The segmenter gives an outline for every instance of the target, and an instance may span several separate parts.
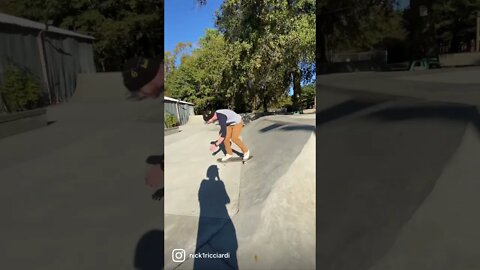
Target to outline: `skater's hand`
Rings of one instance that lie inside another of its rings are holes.
[[[154,188],[163,188],[164,184],[164,173],[160,165],[155,165],[153,166],[152,166],[148,169],[147,174],[145,178],[145,181],[148,186]]]
[[[216,151],[218,147],[214,144],[211,144],[210,149],[211,152],[215,152]]]

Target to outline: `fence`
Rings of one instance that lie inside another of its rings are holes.
[[[48,96],[48,103],[55,103],[67,100],[71,97],[75,89],[77,73],[92,73],[96,72],[94,61],[93,48],[93,37],[62,29],[55,27],[48,27],[44,24],[5,14],[0,13],[0,85],[3,81],[3,76],[6,69],[11,63],[28,69],[40,79],[45,96]],[[5,112],[6,109],[0,98],[0,112]]]
[[[179,125],[183,125],[187,123],[190,115],[194,115],[194,104],[179,100],[168,97],[164,97],[164,108],[165,114],[169,113],[173,115],[177,118]],[[166,123],[165,126],[166,128]]]

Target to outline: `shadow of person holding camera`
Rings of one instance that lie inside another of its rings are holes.
[[[230,218],[226,205],[230,203],[230,199],[227,193],[224,183],[219,176],[218,167],[212,164],[207,171],[207,179],[203,179],[200,186],[198,194],[198,198],[200,206],[200,212],[194,264],[194,270],[227,269],[238,269],[237,254],[238,244],[234,225]]]
[[[138,242],[135,251],[134,264],[135,270],[159,270],[163,269],[164,265],[164,231],[155,229],[147,232],[141,238]]]
[[[134,261],[134,266],[136,270],[159,270],[164,268],[164,230],[153,229],[144,234],[138,242],[135,250]],[[146,158],[146,163],[150,166],[145,177],[145,181],[148,186],[156,190],[152,195],[152,199],[160,201],[164,196],[164,191],[163,184],[164,179],[163,175],[164,167],[164,155],[153,155]]]

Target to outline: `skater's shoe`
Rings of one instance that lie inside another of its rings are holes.
[[[220,161],[225,162],[232,158],[233,156],[229,154],[225,154],[227,155],[221,159],[223,160]]]
[[[243,159],[244,160],[248,160],[250,156],[250,151],[248,150],[245,154],[244,152]]]

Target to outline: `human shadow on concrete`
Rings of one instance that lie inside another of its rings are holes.
[[[164,231],[158,230],[151,230],[143,235],[139,241],[136,247],[134,260],[134,264],[135,270],[158,270],[163,269],[164,265]]]
[[[217,151],[213,152],[212,155],[213,156],[217,155],[220,152],[222,152],[224,156],[227,153],[224,145],[222,142],[219,147]],[[238,156],[241,157],[243,157],[243,153],[240,152],[232,148],[232,152]],[[210,144],[214,144],[217,142],[215,141],[211,141]],[[232,142],[230,142],[230,145],[232,145]]]
[[[460,106],[448,106],[443,104],[426,102],[418,105],[386,108],[361,117],[350,119],[339,125],[331,125],[323,127],[322,132],[317,133],[318,146],[317,151],[317,170],[322,172],[322,180],[317,182],[318,210],[322,217],[317,225],[318,234],[317,247],[317,268],[327,270],[331,269],[342,270],[354,269],[363,270],[369,269],[388,253],[403,228],[430,195],[443,171],[460,144],[465,131],[466,124],[476,118],[473,109]]]
[[[228,254],[228,258],[195,258],[193,270],[228,269],[238,269],[237,256],[238,245],[235,228],[230,218],[226,205],[230,203],[230,199],[226,191],[224,183],[219,176],[218,167],[212,164],[207,171],[207,179],[202,180],[198,194],[198,198],[200,206],[200,213],[195,253],[201,255],[205,253],[214,254]]]
[[[134,264],[135,270],[156,270],[163,269],[164,265],[164,231],[160,230],[151,230],[143,235],[140,239],[136,247],[134,259]],[[145,162],[150,165],[161,166],[162,170],[164,169],[164,155],[152,155],[148,156]],[[152,194],[152,199],[157,200],[161,200],[164,196],[164,188],[160,188]]]

